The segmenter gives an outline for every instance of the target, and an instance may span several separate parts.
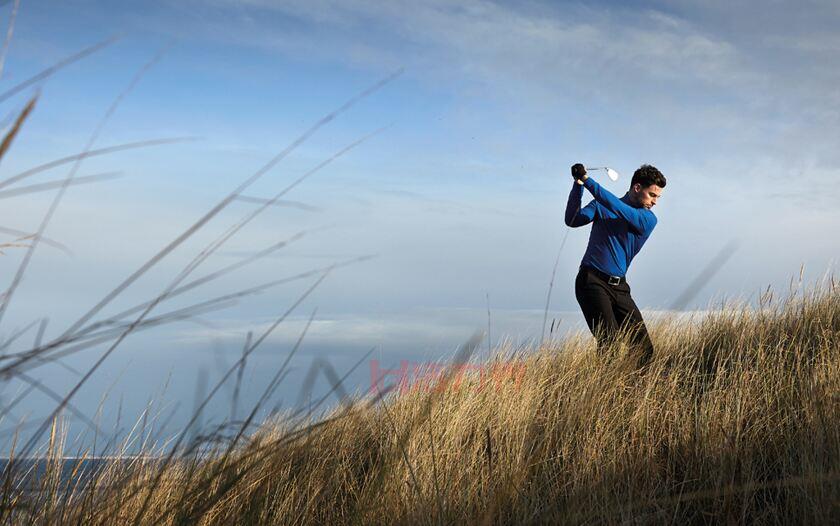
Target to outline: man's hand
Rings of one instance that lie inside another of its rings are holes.
[[[586,175],[586,170],[583,164],[579,163],[575,163],[571,168],[572,177],[576,180],[583,180]]]

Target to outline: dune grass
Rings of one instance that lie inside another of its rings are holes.
[[[42,319],[35,346],[12,352],[11,346],[32,324],[0,344],[0,378],[27,380],[30,388],[0,408],[0,420],[32,390],[46,387],[26,372],[106,341],[110,347],[64,399],[28,440],[14,444],[0,473],[0,521],[4,524],[433,524],[687,524],[840,524],[840,296],[833,280],[775,303],[768,292],[757,309],[735,304],[692,321],[662,320],[649,327],[657,350],[653,363],[643,371],[636,368],[623,342],[596,351],[589,336],[549,341],[534,349],[499,348],[491,362],[427,377],[405,390],[398,388],[385,397],[370,395],[308,422],[285,414],[255,426],[256,415],[286,371],[282,368],[245,421],[230,421],[185,441],[190,426],[174,439],[159,438],[147,424],[153,405],[124,442],[74,451],[77,461],[69,461],[62,414],[75,411],[71,397],[129,333],[221,308],[232,301],[289,281],[317,277],[313,285],[264,333],[246,341],[241,358],[214,389],[235,376],[237,394],[248,356],[334,268],[364,259],[358,258],[206,300],[185,308],[150,316],[157,305],[266,255],[303,235],[272,243],[252,257],[201,277],[190,277],[201,264],[249,222],[300,183],[371,136],[367,135],[344,147],[268,199],[244,197],[243,192],[327,123],[401,74],[397,70],[322,117],[119,284],[58,337],[41,342],[47,318]],[[259,204],[209,244],[158,295],[113,317],[99,318],[101,309],[235,200]],[[73,167],[59,188],[90,179],[74,177],[83,158],[177,142],[178,138],[150,140],[93,149],[99,131],[157,54],[109,107],[83,151],[0,180],[3,189],[40,172],[71,163]],[[35,234],[0,227],[20,238],[0,247],[28,249],[11,286],[0,297],[0,319],[38,243],[64,246],[43,236],[60,193]],[[114,41],[110,39],[84,49],[0,93],[1,103]],[[1,161],[34,107],[37,95],[32,96],[0,143]],[[13,195],[56,187],[53,181],[5,191]],[[50,439],[38,454],[43,431]]]
[[[446,381],[392,392],[375,405],[360,400],[350,408],[337,408],[321,422],[293,427],[280,417],[233,441],[207,442],[202,450],[181,451],[168,465],[161,464],[162,444],[146,443],[144,456],[110,461],[80,484],[77,478],[57,475],[61,430],[54,428],[45,469],[34,490],[20,487],[21,473],[10,474],[2,488],[2,517],[8,523],[159,524],[511,524],[515,523],[632,524],[690,523],[828,524],[840,522],[840,296],[833,280],[775,303],[768,293],[757,308],[734,304],[691,321],[661,320],[650,328],[658,352],[649,370],[635,368],[623,342],[597,352],[590,338],[568,338],[525,353],[502,348],[482,370],[446,377]],[[488,374],[514,362],[522,374]]]

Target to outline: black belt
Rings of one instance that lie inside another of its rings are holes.
[[[610,285],[617,286],[626,283],[626,277],[612,276],[592,267],[583,265],[579,268],[589,271],[599,277]]]

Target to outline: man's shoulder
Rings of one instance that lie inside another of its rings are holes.
[[[658,222],[658,218],[656,216],[651,210],[646,208],[642,208],[643,213],[645,218],[645,222],[649,223],[648,233],[656,226]]]

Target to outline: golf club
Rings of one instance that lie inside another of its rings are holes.
[[[586,167],[586,171],[605,170],[608,177],[613,181],[617,181],[619,177],[619,173],[613,169],[608,167]]]

